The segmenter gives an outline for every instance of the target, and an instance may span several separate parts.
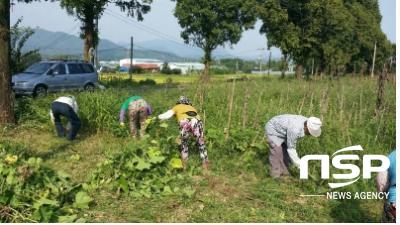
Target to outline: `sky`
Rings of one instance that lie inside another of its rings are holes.
[[[100,36],[116,43],[129,43],[131,35],[136,43],[157,39],[168,40],[183,43],[180,34],[181,29],[176,19],[173,15],[174,7],[175,3],[169,0],[153,0],[151,12],[144,16],[144,21],[140,22],[128,17],[116,7],[110,4],[99,21]],[[29,4],[13,2],[17,3],[11,7],[11,24],[15,23],[16,19],[23,17],[22,26],[28,26],[34,28],[39,27],[51,31],[60,31],[75,35],[79,34],[80,22],[73,17],[67,14],[65,10],[61,8],[57,2],[34,2]],[[226,50],[235,55],[244,55],[255,54],[266,55],[266,50],[267,42],[265,36],[259,34],[259,29],[261,25],[260,20],[255,24],[255,29],[244,32],[240,41],[235,45],[231,47],[227,46]],[[396,38],[396,13],[395,0],[379,0],[382,17],[381,27],[384,32],[390,41],[395,42]]]

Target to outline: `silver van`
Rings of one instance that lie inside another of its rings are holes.
[[[92,64],[81,61],[43,61],[32,65],[23,72],[12,76],[12,86],[16,95],[28,95],[39,96],[47,94],[49,92],[54,92],[70,90],[82,90],[93,91],[98,84],[98,75]]]

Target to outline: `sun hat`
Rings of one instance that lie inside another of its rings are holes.
[[[177,104],[182,104],[191,105],[191,101],[185,96],[180,96],[179,101],[178,99]]]
[[[315,117],[309,117],[307,121],[307,127],[310,134],[315,137],[319,137],[321,134],[321,129],[322,123],[320,119]]]

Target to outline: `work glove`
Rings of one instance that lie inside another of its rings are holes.
[[[120,127],[125,127],[125,123],[124,122],[120,122]]]
[[[145,122],[146,125],[150,125],[149,124],[157,122],[159,120],[158,117],[150,117],[152,118],[148,118]]]
[[[154,118],[148,118],[147,120],[146,118],[145,124],[148,125],[154,121]]]

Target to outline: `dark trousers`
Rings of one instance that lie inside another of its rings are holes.
[[[71,124],[71,128],[68,132],[67,137],[68,140],[74,140],[81,126],[81,122],[78,116],[74,111],[72,107],[67,104],[58,102],[53,102],[51,106],[51,109],[53,113],[54,117],[56,130],[59,137],[64,137],[65,135],[65,131],[63,126],[61,122],[61,115],[66,117]]]

